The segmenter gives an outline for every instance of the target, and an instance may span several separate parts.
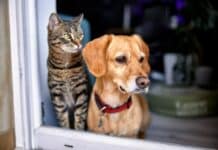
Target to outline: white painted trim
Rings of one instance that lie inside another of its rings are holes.
[[[20,56],[19,52],[22,48],[18,39],[20,38],[19,32],[21,29],[20,30],[21,23],[19,22],[20,16],[19,12],[20,6],[17,2],[16,0],[9,0],[9,12],[10,32],[10,38],[11,54],[12,74],[13,94],[14,114],[15,128],[15,132],[16,146],[20,147],[24,147],[24,132],[23,117],[22,112],[23,114],[22,107],[22,93],[21,89],[22,83],[21,79],[20,79],[22,75],[20,57],[18,56]]]
[[[10,32],[11,55],[12,73],[13,93],[14,107],[15,129],[16,147],[22,147],[25,149],[31,149],[35,147],[34,140],[34,129],[38,128],[41,124],[40,103],[40,96],[39,89],[37,63],[38,63],[37,58],[37,43],[36,20],[36,11],[35,0],[25,0],[21,1],[13,0],[9,0],[9,10]]]
[[[25,8],[24,14],[25,30],[27,31],[25,35],[26,46],[25,53],[26,62],[25,63],[25,67],[27,67],[26,74],[27,72],[26,84],[27,100],[26,107],[30,114],[29,115],[29,124],[31,140],[31,148],[35,148],[35,135],[34,131],[38,128],[39,128],[42,123],[41,104],[41,99],[39,77],[39,62],[38,47],[37,26],[37,22],[36,17],[37,19],[36,8],[36,1],[34,0],[25,0],[24,4]]]
[[[86,132],[82,132],[76,131],[57,128],[51,127],[40,127],[36,132],[37,142],[36,140],[39,149],[42,148],[42,149],[51,150],[67,150],[72,149],[68,147],[70,146],[76,150],[95,150],[100,149],[109,150],[113,149],[114,150],[142,150],[146,149],[151,150],[204,150],[200,148],[187,146],[183,146],[174,144],[153,142],[151,141],[147,141],[134,139],[122,138],[107,136],[92,133]]]
[[[29,65],[28,72],[29,70],[29,79],[28,79],[31,92],[29,94],[30,102],[31,100],[30,108],[32,111],[32,128],[34,129],[39,128],[42,122],[41,113],[41,98],[39,78],[39,62],[38,45],[37,26],[37,21],[36,16],[37,18],[36,9],[36,5],[34,0],[26,0],[26,13],[25,13],[27,32],[28,30],[27,37],[27,47],[29,48],[25,49],[29,52],[29,55],[27,63],[31,63]]]

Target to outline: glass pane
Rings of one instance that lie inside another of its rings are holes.
[[[217,23],[218,17],[211,12],[216,12],[209,1],[206,5],[204,0],[200,3],[190,1],[180,0],[173,1],[169,0],[158,3],[154,0],[148,2],[144,1],[125,2],[123,1],[101,1],[96,0],[95,3],[84,0],[76,1],[65,1],[57,0],[57,12],[60,18],[69,21],[80,13],[84,13],[84,18],[82,26],[85,35],[84,36],[83,46],[88,42],[102,35],[111,33],[116,34],[138,34],[148,43],[150,50],[150,55],[149,62],[152,70],[150,75],[151,83],[149,92],[145,97],[148,99],[149,109],[151,113],[151,122],[147,132],[145,140],[149,140],[187,145],[210,147],[218,148],[217,139],[218,133],[216,129],[218,125],[218,112],[216,107],[218,103],[217,99],[218,97],[217,62],[217,56],[214,51],[217,47],[215,40],[217,41]],[[43,125],[58,126],[58,121],[49,91],[47,83],[47,56],[48,48],[43,48],[39,51],[42,51],[40,57],[43,63],[42,67],[41,75],[44,80],[42,80],[43,93]],[[42,27],[44,32],[43,38],[48,36],[46,28],[49,23],[48,16],[46,22]],[[200,15],[201,10],[209,15],[209,20]],[[90,81],[92,87],[94,80],[89,73]],[[99,118],[99,126],[102,126],[102,120]],[[47,38],[43,42],[47,46]],[[196,8],[191,11],[189,9],[193,7]],[[123,49],[119,47],[116,50]],[[55,24],[57,20],[53,20]],[[188,14],[192,15],[189,18]]]
[[[14,133],[13,112],[12,97],[11,70],[10,57],[9,30],[8,9],[8,2],[7,0],[4,0],[0,1],[0,46],[1,44],[0,51],[0,150],[6,150],[13,149],[14,147]]]

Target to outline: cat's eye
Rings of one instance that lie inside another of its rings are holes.
[[[140,64],[141,63],[144,61],[144,57],[142,55],[139,60]]]
[[[63,36],[65,39],[69,39],[69,35],[66,33],[64,33]]]
[[[122,64],[127,63],[127,59],[126,56],[122,56],[124,55],[120,56],[119,56],[115,58],[115,61],[118,63]]]

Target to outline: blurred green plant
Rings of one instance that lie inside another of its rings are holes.
[[[199,1],[193,0],[186,0],[187,6],[184,10],[187,18],[190,19],[190,24],[192,28],[200,29],[201,30],[205,31],[213,29],[216,27],[218,20],[218,12],[214,7],[212,3],[214,1],[210,0],[197,0]]]
[[[176,44],[175,44],[178,51],[184,54],[192,53],[196,53],[198,55],[199,63],[202,64],[205,62],[203,46],[206,43],[202,43],[200,40],[201,37],[198,37],[203,33],[208,33],[206,32],[214,33],[213,31],[217,30],[218,15],[218,11],[213,7],[212,2],[211,0],[197,0],[199,1],[193,0],[186,0],[186,6],[181,12],[182,15],[185,19],[187,21],[183,24],[178,26],[175,31],[176,40]]]

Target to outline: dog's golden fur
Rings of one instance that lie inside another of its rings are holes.
[[[94,132],[107,134],[119,136],[132,137],[139,137],[139,133],[142,137],[148,125],[150,118],[148,107],[146,100],[140,95],[136,91],[135,86],[135,79],[139,76],[143,76],[146,84],[148,81],[148,75],[150,71],[150,67],[148,63],[149,49],[146,43],[137,35],[128,36],[116,35],[105,35],[88,43],[83,50],[83,56],[86,63],[90,72],[96,77],[96,80],[91,97],[88,112],[88,117],[87,122],[89,130]],[[132,104],[130,108],[120,112],[111,114],[109,113],[102,114],[102,113],[97,106],[94,98],[94,92],[96,92],[101,98],[103,102],[113,107],[121,105],[125,103],[129,96],[132,96]],[[125,56],[125,61],[121,62],[117,61],[117,57],[122,57]],[[99,126],[99,122],[101,120],[103,124]],[[140,58],[144,58],[141,61]]]

